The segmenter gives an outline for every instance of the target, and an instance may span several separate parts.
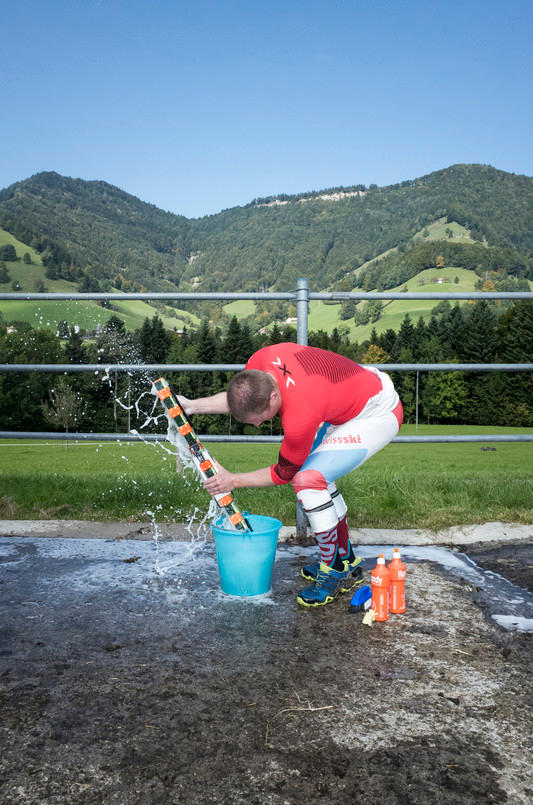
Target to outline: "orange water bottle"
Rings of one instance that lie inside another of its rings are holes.
[[[390,578],[389,608],[391,613],[396,614],[401,614],[406,611],[405,594],[405,587],[406,567],[401,559],[399,549],[395,548],[393,554],[393,558],[388,567]]]
[[[375,621],[388,621],[389,588],[390,584],[390,574],[387,568],[382,553],[378,558],[376,567],[371,571],[372,601],[371,607],[375,614]]]

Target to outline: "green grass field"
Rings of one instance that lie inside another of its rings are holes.
[[[207,511],[209,498],[199,485],[193,470],[177,475],[175,457],[156,444],[70,442],[67,448],[63,442],[40,442],[1,440],[0,448],[0,517],[4,519],[29,519],[148,520],[148,511],[154,511],[159,521],[184,521],[196,512],[197,519]],[[439,528],[453,525],[496,521],[533,523],[533,451],[530,443],[495,443],[489,451],[482,450],[483,443],[459,444],[391,444],[361,468],[340,480],[339,485],[349,507],[350,526],[394,528]],[[238,505],[253,513],[279,516],[286,526],[295,523],[295,499],[291,486],[251,490],[236,490]],[[211,453],[230,470],[251,470],[275,462],[278,449],[277,445],[216,443],[209,446]],[[418,435],[438,433],[496,433],[533,432],[509,428],[452,426],[419,426]],[[405,426],[401,434],[414,433],[414,426]]]
[[[252,300],[243,299],[245,300],[236,300],[224,306],[224,311],[229,317],[236,316],[237,319],[241,319],[254,314],[256,309],[256,303]]]
[[[341,305],[327,305],[320,301],[310,301],[309,329],[331,332],[334,327],[347,327],[350,339],[360,343],[369,338],[374,327],[378,334],[388,329],[399,330],[406,313],[410,314],[411,322],[415,325],[420,316],[428,323],[434,307],[439,304],[439,299],[417,300],[384,300],[382,314],[378,322],[356,326],[353,319],[342,321],[339,317]],[[474,291],[476,282],[479,278],[473,271],[457,267],[450,266],[439,269],[432,268],[422,271],[405,283],[389,290],[393,292],[401,292],[405,287],[409,292],[426,293],[453,293]],[[436,276],[443,278],[443,284],[437,284],[430,281]],[[472,304],[469,300],[459,303],[465,305]],[[533,291],[533,282],[529,286]],[[460,282],[455,283],[456,276]],[[455,304],[452,300],[450,304]]]
[[[330,333],[336,327],[347,334],[349,338],[360,343],[369,338],[374,327],[378,334],[388,329],[399,330],[406,313],[410,315],[414,324],[421,315],[426,322],[430,319],[433,308],[440,303],[438,299],[426,300],[398,300],[384,301],[383,313],[377,322],[366,325],[356,326],[354,320],[341,320],[339,316],[342,304],[334,305],[315,300],[310,302],[308,326],[311,331],[323,330]],[[451,266],[438,269],[431,268],[421,272],[407,282],[390,290],[398,293],[405,289],[410,292],[469,292],[475,290],[475,284],[479,278],[474,271]],[[427,240],[448,240],[447,230],[451,230],[454,242],[471,242],[472,238],[466,228],[454,222],[448,224],[444,217],[417,233],[412,240],[416,242]],[[255,302],[248,300],[240,300],[224,306],[225,312],[240,319],[253,314],[255,310]],[[393,248],[373,258],[352,272],[354,275],[397,249]],[[437,276],[442,277],[444,281],[441,285],[430,281]]]
[[[414,235],[413,240],[415,242],[426,240],[448,240],[447,228],[452,231],[454,241],[463,242],[470,242],[473,240],[468,229],[455,222],[447,223],[445,217],[442,217]],[[386,251],[367,261],[353,271],[352,274],[356,275],[372,264],[397,251],[397,246]],[[428,235],[423,235],[425,231]]]
[[[193,313],[176,310],[174,316],[165,315],[148,303],[138,300],[118,301],[121,292],[116,291],[117,301],[113,301],[114,310],[104,309],[93,301],[81,302],[66,300],[27,301],[23,299],[14,301],[0,300],[0,308],[4,321],[18,320],[27,322],[37,329],[47,328],[55,332],[60,321],[66,320],[72,325],[76,324],[87,330],[92,330],[103,324],[114,314],[123,319],[127,330],[132,331],[141,327],[146,317],[151,318],[157,313],[167,329],[182,329],[184,325],[189,322],[196,326],[201,322]],[[44,283],[47,291],[53,293],[78,293],[76,284],[63,279],[53,280],[47,279],[40,255],[5,231],[0,228],[0,245],[12,244],[21,260],[5,262],[11,278],[10,282],[0,285],[0,291],[12,293],[11,283],[16,280],[19,284],[21,293],[36,292],[40,282]],[[25,252],[29,253],[32,260],[32,265],[25,264],[22,259]]]
[[[375,323],[356,326],[353,319],[342,321],[340,317],[341,303],[333,305],[317,300],[310,301],[308,325],[311,332],[321,330],[331,333],[335,327],[344,329],[352,340],[361,342],[369,338],[373,328],[379,333],[391,328],[398,331],[407,312],[414,324],[421,315],[425,321],[429,321],[433,308],[440,303],[438,299],[410,300],[385,300],[381,318]],[[389,290],[400,293],[405,287],[410,292],[430,293],[435,292],[467,292],[475,290],[475,284],[479,278],[474,271],[456,267],[447,267],[440,269],[426,269],[407,282]],[[225,313],[241,319],[255,312],[255,303],[250,300],[239,300],[224,306]],[[436,276],[443,277],[443,284],[435,284],[430,281]],[[456,276],[460,282],[455,283]]]

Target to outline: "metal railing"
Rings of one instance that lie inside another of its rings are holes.
[[[12,293],[0,292],[0,300],[52,301],[63,300],[79,301],[96,300],[104,301],[153,300],[193,301],[206,300],[283,300],[295,303],[297,310],[297,343],[304,345],[308,343],[309,300],[345,301],[350,299],[359,301],[380,299],[389,300],[423,299],[454,300],[489,299],[533,299],[533,292],[449,292],[445,291],[401,292],[386,291],[382,292],[309,292],[307,279],[299,278],[295,291],[278,292],[157,292],[119,293],[113,292],[79,293]],[[238,371],[244,368],[244,364],[75,364],[26,364],[0,364],[0,372],[43,372],[60,373],[83,372],[103,372],[152,373],[190,371],[196,372]],[[508,363],[488,364],[441,363],[429,364],[405,364],[367,364],[383,371],[408,372],[420,372],[449,372],[453,371],[472,372],[512,372],[533,371],[533,363],[513,364]],[[490,439],[501,441],[533,441],[533,434],[521,434],[507,437],[489,435],[422,437],[416,436],[398,437],[393,441],[486,441]],[[0,431],[0,438],[28,438],[25,432]],[[35,431],[32,438],[60,438],[61,434]],[[128,434],[106,434],[106,440],[124,440]],[[258,436],[242,437],[245,441],[261,441],[272,438]],[[220,437],[219,441],[238,441],[237,436],[227,435]],[[77,434],[78,438],[92,439],[96,434]],[[201,435],[203,441],[215,441],[215,436]],[[105,434],[98,434],[101,441]]]
[[[210,300],[286,300],[297,304],[297,342],[305,346],[308,342],[309,300],[337,301],[388,300],[420,300],[533,299],[533,293],[523,292],[383,292],[309,292],[307,279],[300,278],[295,291],[284,292],[188,293],[171,292],[105,293],[0,293],[0,300],[56,301],[60,300],[83,301],[91,300],[112,301],[143,300],[191,301]],[[1,364],[0,371],[5,372],[128,372],[159,373],[173,371],[240,371],[245,364]],[[418,423],[418,372],[447,371],[469,372],[502,371],[510,372],[533,371],[533,364],[477,364],[376,364],[380,370],[402,372],[413,371],[417,372],[417,427]],[[140,438],[132,433],[108,434],[0,431],[0,438],[100,441],[136,441]],[[469,442],[506,442],[533,441],[533,434],[480,435],[397,436],[393,441],[399,443]],[[281,442],[281,436],[206,435],[199,435],[204,442]],[[296,530],[299,535],[305,534],[307,526],[306,519],[301,507],[297,504],[296,517]],[[145,434],[142,438],[148,441],[163,441],[167,436],[160,434]]]

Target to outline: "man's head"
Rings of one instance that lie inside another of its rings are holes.
[[[228,404],[232,415],[241,422],[258,426],[263,422],[273,417],[280,409],[282,402],[280,390],[274,378],[267,372],[256,370],[244,370],[235,375],[228,384],[227,393]]]

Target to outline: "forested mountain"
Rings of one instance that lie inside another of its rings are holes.
[[[88,181],[63,177],[56,173],[46,171],[0,191],[0,226],[41,253],[52,279],[59,277],[70,280],[93,279],[92,287],[85,290],[98,290],[97,283],[103,288],[127,286],[123,290],[139,290],[141,286],[155,290],[175,290],[174,281],[178,280],[187,262],[176,255],[176,246],[183,238],[188,226],[187,219],[161,210],[102,181]]]
[[[104,182],[67,178],[54,173],[41,173],[0,191],[0,226],[41,253],[50,278],[75,279],[82,289],[162,290],[247,291],[294,288],[298,277],[308,277],[312,290],[393,287],[413,275],[414,266],[431,267],[443,254],[443,247],[417,244],[413,237],[429,224],[442,218],[466,226],[475,242],[446,244],[453,265],[533,278],[533,178],[509,174],[484,165],[456,165],[421,178],[386,187],[343,187],[293,196],[262,199],[198,219],[188,219],[156,208]],[[372,272],[356,269],[392,248],[395,253],[372,265]]]

